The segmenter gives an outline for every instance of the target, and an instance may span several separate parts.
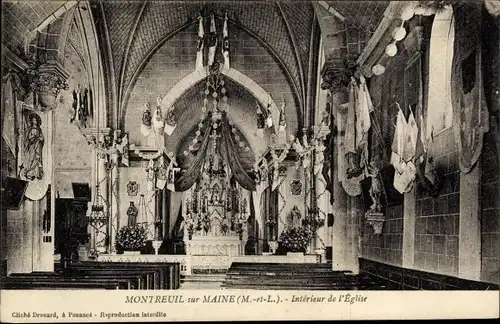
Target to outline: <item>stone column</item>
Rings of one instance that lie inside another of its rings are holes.
[[[109,234],[109,223],[111,219],[110,213],[113,208],[110,208],[111,202],[108,195],[108,179],[109,175],[106,166],[108,162],[108,155],[100,149],[107,146],[105,143],[106,136],[108,136],[110,132],[110,128],[89,128],[82,131],[89,144],[93,146],[92,153],[92,177],[90,181],[92,186],[91,189],[92,198],[88,206],[88,216],[92,215],[92,205],[96,202],[97,186],[99,190],[99,197],[98,202],[104,206],[104,214],[108,216],[108,223],[98,229],[89,224],[89,231],[91,236],[90,241],[90,250],[105,253],[109,251],[109,242],[106,242]]]
[[[460,210],[459,233],[459,277],[472,280],[480,280],[481,268],[481,196],[480,192],[481,186],[481,162],[480,159],[469,173],[460,173]]]
[[[414,184],[412,190],[409,192],[404,194],[403,233],[402,260],[402,265],[403,267],[412,269],[414,267],[415,245],[415,230],[416,208],[416,184]]]
[[[332,270],[350,270],[348,259],[349,255],[348,242],[349,239],[347,225],[347,207],[348,196],[339,180],[338,167],[338,162],[339,146],[341,145],[343,129],[342,128],[342,122],[336,118],[337,126],[337,134],[335,139],[334,148],[333,173],[333,179],[332,179],[334,190],[333,194],[334,198],[332,211],[333,215],[332,239]],[[339,106],[347,101],[347,92],[345,91],[340,91],[332,92],[332,106],[335,112]]]
[[[404,195],[403,231],[402,262],[403,267],[410,268],[414,268],[415,242],[415,230],[416,208],[416,190],[417,184],[414,183],[412,190]],[[409,54],[409,58],[407,64],[409,67],[413,64],[422,64],[421,59],[421,48],[423,37],[423,28],[418,26],[413,28],[403,41],[404,46]],[[408,98],[408,105],[413,104],[422,107],[423,101],[422,76],[420,76],[420,82],[416,84],[414,90],[414,95]]]
[[[360,230],[359,223],[362,218],[361,216],[363,212],[364,208],[363,196],[359,195],[354,197],[350,197],[349,211],[348,232],[348,243],[349,255],[347,259],[348,269],[350,270],[355,274],[359,274],[359,248]]]
[[[111,221],[110,208],[110,202],[108,196],[108,171],[106,167],[107,160],[107,156],[103,155],[99,155],[97,161],[97,168],[98,172],[96,176],[97,185],[99,186],[100,194],[103,199],[102,201],[104,208],[104,213],[108,215],[110,221]],[[96,248],[99,253],[108,253],[108,246],[106,240],[109,233],[107,224],[101,228],[99,229],[92,228],[95,232],[95,240]]]
[[[322,227],[318,228],[316,235],[316,241],[315,245],[317,250],[322,249],[322,262],[326,262],[326,248],[328,244],[329,239],[327,239],[327,216],[329,209],[329,199],[330,201],[329,193],[326,189],[326,183],[320,171],[315,176],[317,206],[320,214],[320,218],[323,219],[323,223]]]
[[[118,157],[118,153],[114,153],[111,157],[111,161],[109,173],[110,173],[109,186],[109,198],[110,202],[109,217],[108,231],[109,235],[109,239],[108,252],[112,254],[116,254],[116,234],[120,226],[119,222],[120,218],[119,187],[119,176]]]

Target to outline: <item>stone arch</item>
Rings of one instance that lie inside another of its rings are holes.
[[[233,68],[226,69],[222,67],[221,69],[221,73],[247,89],[259,102],[262,107],[266,107],[269,103],[274,123],[275,132],[277,133],[277,122],[279,118],[279,109],[269,93],[253,80],[241,72]],[[171,88],[168,92],[162,99],[161,103],[164,108],[170,108],[181,95],[193,86],[208,76],[208,69],[199,69],[189,74]]]

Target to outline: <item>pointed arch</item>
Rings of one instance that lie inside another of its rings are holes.
[[[266,107],[269,103],[272,114],[274,120],[278,120],[279,116],[279,110],[269,93],[256,82],[241,72],[233,68],[226,69],[222,67],[221,73],[234,81],[249,91],[259,102],[261,106]],[[206,68],[201,70],[196,70],[185,77],[169,90],[167,94],[162,99],[162,105],[167,108],[170,108],[181,95],[193,86],[208,76],[208,72]],[[277,123],[275,123],[275,128],[277,127]]]

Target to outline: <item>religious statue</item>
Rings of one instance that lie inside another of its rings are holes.
[[[135,226],[137,222],[138,210],[136,206],[134,204],[131,200],[130,205],[127,210],[128,222],[128,226]]]
[[[159,134],[162,129],[163,131],[164,125],[164,123],[161,110],[161,98],[158,94],[157,101],[157,106],[153,115],[154,115],[154,117],[152,121],[154,128],[158,134]]]
[[[329,109],[326,110],[322,112],[322,117],[321,126],[326,127],[330,127],[330,114]]]
[[[141,127],[141,132],[144,136],[148,136],[150,134],[152,123],[152,117],[150,109],[150,105],[151,104],[147,103],[145,105],[145,110],[143,111]]]
[[[72,124],[76,120],[78,121],[80,126],[87,127],[87,120],[90,115],[89,106],[89,90],[86,88],[82,90],[80,85],[80,83],[74,91],[73,89],[73,102],[72,106],[73,110],[73,115],[70,121]]]
[[[382,185],[379,176],[379,169],[373,166],[373,163],[370,163],[370,166],[368,166],[368,171],[367,175],[371,178],[371,186],[369,191],[370,197],[372,201],[372,205],[370,207],[370,211],[378,213],[382,212],[381,197],[382,199]]]
[[[42,152],[44,144],[44,139],[41,127],[41,117],[33,112],[28,117],[29,126],[25,136],[25,158],[22,165],[24,177],[32,182],[34,179],[41,180],[44,174],[43,167]]]
[[[301,213],[297,205],[294,205],[291,212],[291,226],[292,228],[296,228],[300,226]]]

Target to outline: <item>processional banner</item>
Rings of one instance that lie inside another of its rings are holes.
[[[486,104],[483,85],[482,66],[481,34],[482,14],[482,3],[467,2],[454,8],[455,27],[454,50],[452,69],[451,95],[452,99],[455,136],[458,146],[460,170],[464,173],[469,173],[480,157],[483,144],[483,136],[489,129],[489,116]]]

